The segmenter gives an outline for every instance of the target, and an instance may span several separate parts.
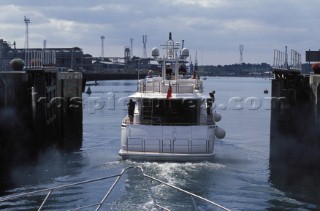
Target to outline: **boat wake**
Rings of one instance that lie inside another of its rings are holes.
[[[200,183],[207,180],[210,175],[213,175],[218,172],[222,168],[226,168],[223,164],[211,162],[189,162],[183,163],[165,162],[161,163],[155,162],[141,162],[141,163],[133,161],[125,161],[130,166],[140,166],[144,169],[147,174],[152,175],[168,183],[173,185],[177,185],[181,187],[189,186],[195,183]]]

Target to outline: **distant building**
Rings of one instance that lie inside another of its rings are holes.
[[[0,39],[0,71],[3,70],[12,70],[10,66],[10,62],[12,58],[9,54],[10,51],[12,50],[11,45],[11,44],[7,42],[2,39]]]
[[[28,50],[24,49],[15,48],[15,44],[13,45],[6,41],[0,38],[0,71],[11,71],[10,61],[15,58],[21,58],[25,63],[25,68],[44,67],[49,66],[64,69],[82,70],[87,68],[88,69],[93,68],[91,67],[92,61],[92,56],[88,54],[84,54],[82,50],[78,47],[68,48],[47,48],[43,49],[39,48],[29,48]]]

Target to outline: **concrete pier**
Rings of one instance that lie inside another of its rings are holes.
[[[275,69],[274,74],[275,78],[272,81],[272,97],[270,135],[270,149],[269,168],[270,172],[269,179],[273,186],[292,198],[303,201],[307,200],[313,203],[318,203],[320,195],[320,184],[319,180],[320,172],[320,136],[319,132],[320,126],[320,114],[319,110],[320,106],[319,98],[320,94],[320,75],[301,75],[299,71],[281,70]]]
[[[55,146],[60,148],[79,147],[82,143],[82,90],[83,84],[81,72],[59,72],[53,69],[48,69],[39,68],[35,69],[29,69],[26,71],[10,71],[0,72],[0,174],[0,179],[7,176],[4,174],[13,166],[19,165],[29,161],[35,161],[39,152],[43,151],[49,147]]]
[[[272,166],[279,165],[290,167],[306,169],[320,171],[320,154],[319,117],[319,104],[318,100],[320,92],[319,91],[320,75],[301,75],[298,71],[282,70],[274,70],[275,77],[272,81],[272,97],[270,142],[270,163]]]

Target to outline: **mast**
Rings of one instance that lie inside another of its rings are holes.
[[[169,32],[169,40],[167,42],[167,46],[166,44],[167,50],[167,59],[173,59],[174,57],[174,41],[172,39],[172,34],[173,33]]]

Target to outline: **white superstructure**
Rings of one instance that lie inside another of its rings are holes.
[[[154,76],[154,73],[149,75],[144,79],[139,80],[137,84],[137,92],[129,96],[131,100],[128,104],[128,114],[122,122],[121,131],[121,148],[119,152],[123,159],[148,160],[164,160],[183,161],[204,160],[213,158],[214,154],[214,143],[215,137],[222,138],[225,136],[225,131],[216,125],[216,121],[220,120],[222,116],[212,111],[212,106],[214,102],[214,91],[207,96],[203,92],[203,84],[195,72],[191,78],[185,76],[186,72],[185,61],[190,54],[187,48],[179,49],[179,43],[173,43],[170,32],[169,39],[165,47],[167,57],[159,58],[160,52],[158,48],[153,49],[152,54],[162,67],[160,76]],[[179,57],[177,52],[180,52]]]

